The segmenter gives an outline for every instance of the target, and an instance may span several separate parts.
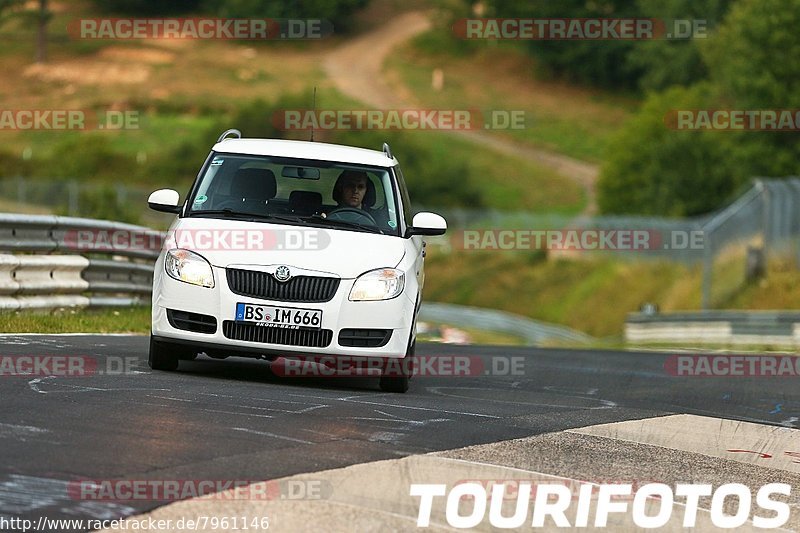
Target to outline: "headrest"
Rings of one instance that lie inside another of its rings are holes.
[[[265,201],[275,197],[277,190],[276,178],[273,172],[269,169],[249,168],[238,169],[233,178],[231,185],[230,196],[255,200],[261,200]]]
[[[293,211],[299,211],[310,214],[319,211],[322,205],[322,196],[319,192],[305,191],[291,191],[289,198],[289,208]]]

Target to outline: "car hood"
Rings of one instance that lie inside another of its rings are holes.
[[[306,270],[328,273],[345,278],[354,278],[367,271],[378,268],[398,266],[405,253],[405,240],[399,237],[356,231],[234,220],[202,218],[184,218],[178,220],[168,232],[165,245],[166,249],[183,248],[199,253],[215,267],[284,265]]]

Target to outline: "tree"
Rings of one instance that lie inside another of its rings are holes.
[[[800,134],[794,131],[677,131],[664,127],[663,117],[671,109],[741,110],[800,109],[800,66],[795,59],[800,56],[800,37],[794,30],[800,23],[800,0],[740,0],[732,5],[717,32],[704,42],[696,42],[709,79],[686,88],[675,88],[649,97],[639,112],[623,129],[612,145],[600,179],[598,195],[601,210],[611,213],[639,213],[677,215],[697,214],[717,208],[753,177],[796,175],[800,153]]]
[[[687,86],[708,78],[708,69],[701,56],[699,46],[712,36],[733,3],[733,0],[638,0],[641,16],[660,19],[665,21],[680,20],[703,21],[707,37],[700,36],[689,39],[657,39],[641,42],[631,49],[626,59],[631,65],[639,67],[642,73],[638,86],[645,91],[665,89],[676,85]]]
[[[47,0],[38,0],[38,10],[33,11],[26,8],[24,0],[0,0],[0,25],[4,24],[12,19],[26,19],[35,20],[37,28],[36,53],[36,62],[45,62],[47,55],[47,24],[53,14],[47,9]]]
[[[640,110],[611,143],[607,160],[603,167],[598,185],[598,205],[604,213],[629,214],[633,213],[672,216],[687,216],[701,214],[717,208],[731,197],[740,185],[749,177],[748,170],[737,166],[731,156],[732,146],[727,137],[731,132],[677,131],[666,126],[665,119],[671,110],[708,108],[716,99],[715,89],[708,84],[699,84],[690,89],[677,87],[660,94],[651,95]]]
[[[150,16],[156,16],[175,15],[187,13],[198,10],[201,4],[201,0],[172,0],[168,2],[164,2],[159,0],[93,0],[96,7],[103,12],[137,16],[141,15]]]
[[[627,53],[639,43],[622,40],[532,40],[525,43],[529,51],[536,59],[544,74],[554,75],[573,81],[597,86],[634,88],[640,75],[641,67],[626,62]],[[556,2],[549,0],[489,0],[489,16],[507,18],[628,18],[637,16],[636,0],[560,0]]]

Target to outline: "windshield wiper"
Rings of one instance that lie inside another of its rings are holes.
[[[220,215],[231,216],[253,220],[279,220],[296,224],[305,222],[301,217],[295,217],[272,214],[264,214],[250,213],[232,210],[231,208],[223,208],[225,209],[191,211],[188,216],[197,215]]]
[[[305,224],[304,218],[295,216],[272,214],[255,214],[251,216],[261,219],[272,220],[278,220],[292,223],[296,224],[298,223]]]
[[[223,208],[225,209],[203,210],[198,210],[189,212],[188,216],[201,215],[215,215],[238,216],[243,216],[246,214],[234,211],[230,208]]]
[[[349,221],[334,219],[330,219],[317,214],[305,217],[303,217],[303,220],[312,220],[319,223],[342,226],[363,230],[367,232],[383,234],[383,232],[378,227]]]

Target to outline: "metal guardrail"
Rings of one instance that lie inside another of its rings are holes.
[[[800,177],[779,178],[753,178],[751,187],[730,204],[713,213],[684,219],[640,216],[591,216],[574,218],[549,214],[467,209],[432,209],[447,218],[450,229],[487,229],[556,230],[645,231],[653,237],[660,236],[662,246],[655,246],[644,249],[593,251],[591,254],[579,249],[548,250],[548,256],[556,258],[574,258],[605,255],[622,260],[652,259],[683,263],[689,266],[702,265],[702,308],[711,309],[726,301],[748,281],[745,267],[749,247],[760,258],[794,256],[800,265]],[[452,231],[446,236],[429,239],[429,244],[436,246],[444,252],[461,249],[464,243],[458,243],[458,231]],[[726,270],[732,261],[742,261],[743,265],[738,276],[731,276]],[[519,253],[531,253],[522,246]]]
[[[800,346],[800,312],[792,311],[701,311],[697,312],[680,312],[659,314],[633,313],[628,316],[625,327],[625,337],[627,342],[633,344],[664,343],[683,343],[739,346],[746,345],[767,345],[796,348]]]
[[[489,309],[442,303],[423,302],[420,311],[419,320],[444,323],[459,327],[468,327],[501,332],[523,337],[527,345],[534,346],[556,344],[565,342],[570,343],[586,344],[592,342],[593,338],[581,332],[565,327],[542,322],[506,312]]]
[[[163,242],[163,234],[145,227],[109,221],[44,215],[27,215],[0,213],[0,310],[98,306],[122,306],[149,301],[153,276],[153,263]],[[138,239],[148,246],[130,246],[131,239]],[[110,260],[96,256],[111,256]],[[126,237],[119,243],[118,236]]]

